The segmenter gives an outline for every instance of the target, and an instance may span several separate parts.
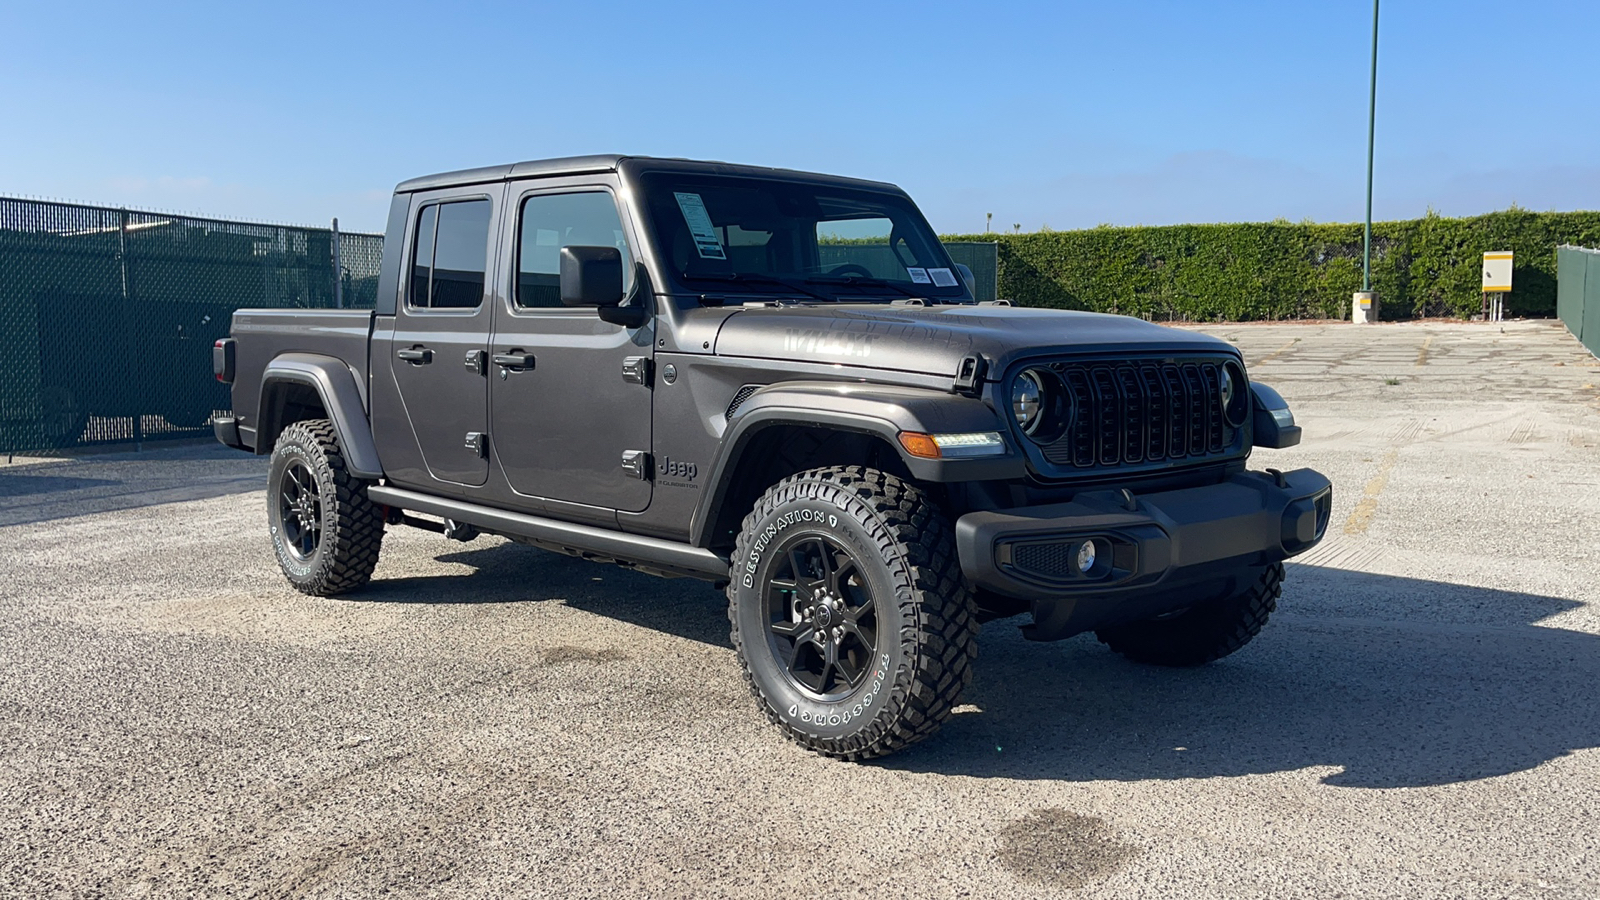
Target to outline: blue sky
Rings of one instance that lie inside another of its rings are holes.
[[[337,216],[346,230],[380,230],[392,185],[416,174],[524,159],[598,152],[685,156],[818,170],[893,181],[910,191],[940,232],[981,231],[990,211],[997,229],[1278,219],[1354,222],[1362,217],[1371,4],[1363,0],[1074,3],[478,3],[78,3],[11,0],[0,9],[0,192],[313,225]],[[1600,116],[1593,115],[1593,63],[1600,50],[1600,2],[1386,2],[1382,13],[1375,216],[1468,215],[1516,205],[1538,210],[1600,209]]]

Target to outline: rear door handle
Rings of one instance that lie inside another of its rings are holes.
[[[535,359],[532,354],[517,352],[497,353],[493,355],[492,360],[495,365],[516,371],[529,370],[535,368]]]
[[[397,350],[397,358],[419,365],[425,365],[431,363],[432,357],[432,350],[427,348],[418,347],[414,348]]]

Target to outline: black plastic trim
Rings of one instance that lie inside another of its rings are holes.
[[[263,373],[260,396],[256,408],[264,414],[268,411],[267,396],[274,384],[288,382],[308,385],[316,391],[340,439],[349,471],[361,479],[376,479],[384,474],[355,375],[345,363],[332,357],[303,353],[285,353],[272,360]]]
[[[368,487],[368,497],[372,502],[398,509],[428,514],[474,525],[485,530],[579,555],[588,555],[623,564],[634,564],[666,574],[681,574],[713,581],[723,581],[729,576],[730,562],[709,550],[676,542],[508,511],[389,486]]]
[[[1332,483],[1310,468],[1281,473],[1283,488],[1274,476],[1256,472],[1238,473],[1221,484],[1136,496],[1137,509],[1129,511],[1121,491],[1082,492],[1070,503],[967,513],[955,523],[957,548],[964,573],[974,584],[1004,596],[1030,600],[1048,600],[1071,594],[1124,593],[1184,579],[1185,571],[1221,560],[1238,559],[1264,564],[1280,561],[1313,547],[1322,536],[1304,532],[1301,519],[1326,509]],[[998,548],[1008,543],[1053,539],[1065,541],[1103,535],[1132,548],[1129,558],[1137,562],[1101,580],[1039,578],[1004,565]]]
[[[243,450],[251,449],[240,439],[238,419],[230,416],[220,416],[213,419],[214,435],[219,442],[231,448]]]
[[[926,389],[825,382],[786,382],[757,389],[741,406],[722,438],[711,468],[709,486],[695,512],[690,531],[693,545],[707,546],[715,516],[733,482],[745,452],[754,437],[766,428],[788,425],[839,429],[877,436],[892,446],[915,478],[932,482],[963,482],[1016,479],[1027,475],[1025,460],[1010,445],[1003,456],[961,459],[927,459],[908,455],[897,439],[901,431],[937,433],[1005,432],[995,413],[983,401]]]
[[[1298,425],[1281,426],[1272,414],[1273,410],[1289,410],[1287,402],[1276,390],[1264,384],[1251,382],[1253,407],[1252,418],[1253,446],[1269,449],[1281,449],[1296,446],[1301,442],[1302,430]]]

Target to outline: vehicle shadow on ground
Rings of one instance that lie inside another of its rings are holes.
[[[1022,618],[989,623],[983,630],[975,678],[958,713],[932,739],[878,763],[890,769],[1001,778],[1125,781],[1247,775],[1335,765],[1324,783],[1350,787],[1430,786],[1523,771],[1576,750],[1600,745],[1600,636],[1530,624],[1580,605],[1567,599],[1309,566],[1294,566],[1280,611],[1257,640],[1232,657],[1198,669],[1165,669],[1128,663],[1085,635],[1052,645],[1024,641],[1016,628]],[[440,554],[438,561],[476,568],[474,574],[380,579],[352,599],[393,603],[561,602],[577,610],[729,649],[724,596],[701,581],[660,579],[502,541]]]
[[[475,568],[475,573],[376,579],[350,599],[371,602],[427,604],[545,602],[560,602],[572,608],[711,645],[731,649],[725,597],[706,582],[686,578],[664,579],[510,542],[459,545],[462,549],[437,555],[436,561]]]
[[[0,471],[0,526],[20,525],[109,512],[256,492],[265,485],[266,460],[214,444],[199,444],[85,455],[81,457],[22,463]]]
[[[1600,636],[1529,624],[1579,605],[1571,600],[1297,565],[1279,614],[1256,641],[1231,658],[1197,669],[1162,669],[1128,663],[1085,635],[1057,645],[1028,643],[1002,621],[985,628],[975,681],[963,700],[974,708],[955,715],[936,738],[882,762],[890,769],[1020,779],[1103,780],[1183,779],[1279,772],[1322,766],[1343,768],[1321,779],[1329,785],[1375,788],[1442,785],[1523,771],[1576,750],[1600,745]],[[1339,615],[1339,598],[1382,599],[1383,618]],[[1449,625],[1451,611],[1474,610],[1471,620]]]

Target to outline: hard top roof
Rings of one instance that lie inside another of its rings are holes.
[[[896,186],[888,183],[786,169],[674,158],[658,158],[612,154],[603,154],[538,160],[460,170],[424,176],[407,180],[397,186],[396,193],[403,193],[524,178],[587,174],[600,172],[658,170],[679,172],[811,181],[847,187],[900,191]]]

